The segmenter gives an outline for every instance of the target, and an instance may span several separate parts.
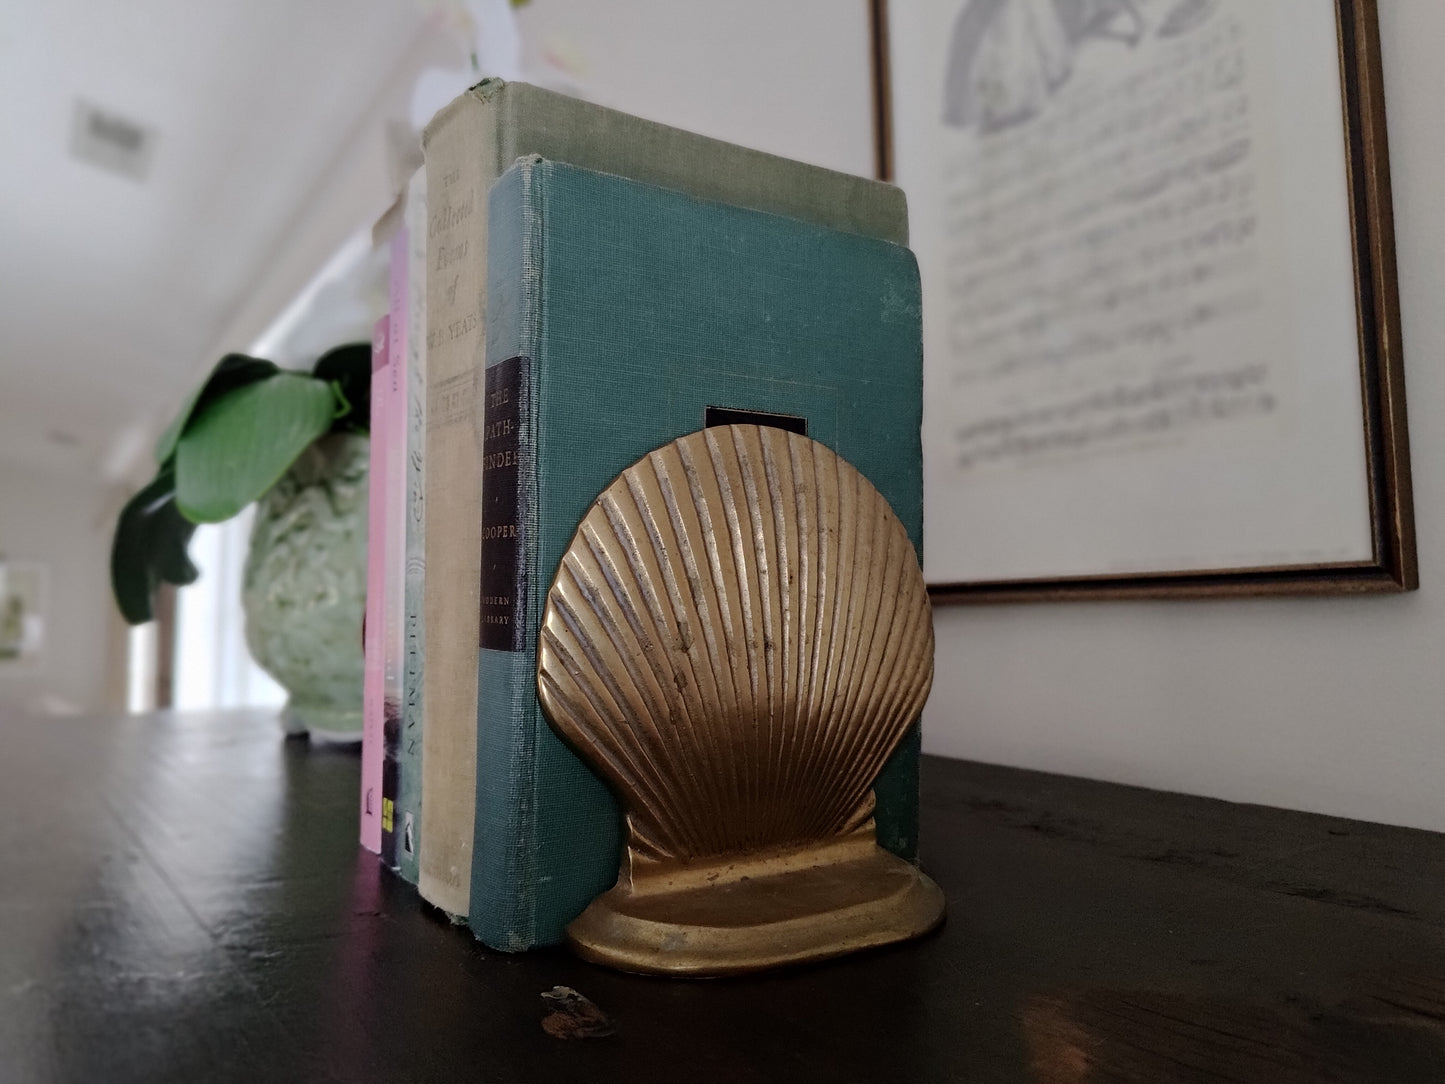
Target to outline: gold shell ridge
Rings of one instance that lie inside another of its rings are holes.
[[[815,867],[824,859],[911,867],[878,848],[872,837],[873,780],[921,711],[933,678],[933,633],[927,592],[912,543],[882,495],[857,469],[817,441],[778,429],[737,425],[704,429],[656,450],[623,472],[594,502],[563,558],[545,605],[538,648],[538,694],[550,723],[618,793],[627,815],[629,846],[619,886],[592,906],[580,924],[611,896],[613,909],[666,883],[689,894],[688,909],[697,920],[697,879],[729,882]],[[740,971],[736,966],[666,966],[654,946],[619,962],[616,948],[589,953],[634,970]],[[774,963],[835,953],[811,951],[771,959]],[[908,877],[889,866],[892,892]],[[616,938],[617,914],[611,914],[606,938]],[[653,941],[677,946],[676,931]]]

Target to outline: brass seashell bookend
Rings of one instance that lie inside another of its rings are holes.
[[[651,453],[620,475],[595,501],[566,551],[546,601],[538,648],[538,693],[550,723],[615,790],[625,810],[629,838],[616,886],[592,902],[567,929],[570,944],[586,959],[637,972],[718,976],[825,958],[922,935],[943,919],[943,894],[917,868],[881,848],[875,840],[873,780],[922,709],[933,677],[933,638],[929,600],[913,546],[887,502],[857,470],[820,443],[779,429],[736,424],[701,430]]]

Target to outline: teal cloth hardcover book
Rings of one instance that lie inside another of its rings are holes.
[[[540,712],[535,691],[536,637],[545,593],[577,525],[596,496],[616,475],[652,449],[709,423],[749,419],[747,411],[780,415],[851,462],[886,496],[922,557],[920,284],[913,255],[899,244],[697,198],[623,178],[531,157],[518,160],[490,191],[482,500],[482,600],[479,629],[477,794],[469,920],[476,937],[510,952],[561,940],[565,925],[616,879],[623,831],[617,806],[608,790],[550,729]],[[883,771],[876,788],[878,842],[908,859],[917,853],[917,727]]]

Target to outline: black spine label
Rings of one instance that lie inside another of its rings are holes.
[[[485,371],[482,455],[482,508],[480,648],[517,652],[523,651],[527,599],[526,552],[530,542],[527,525],[527,497],[523,485],[533,452],[530,428],[530,359],[518,356],[492,366]]]

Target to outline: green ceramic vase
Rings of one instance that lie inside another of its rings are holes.
[[[243,583],[247,643],[254,659],[290,693],[281,721],[286,731],[334,741],[360,741],[362,729],[363,654],[362,633],[366,580],[368,439],[357,435],[329,435],[311,445],[257,505]]]

